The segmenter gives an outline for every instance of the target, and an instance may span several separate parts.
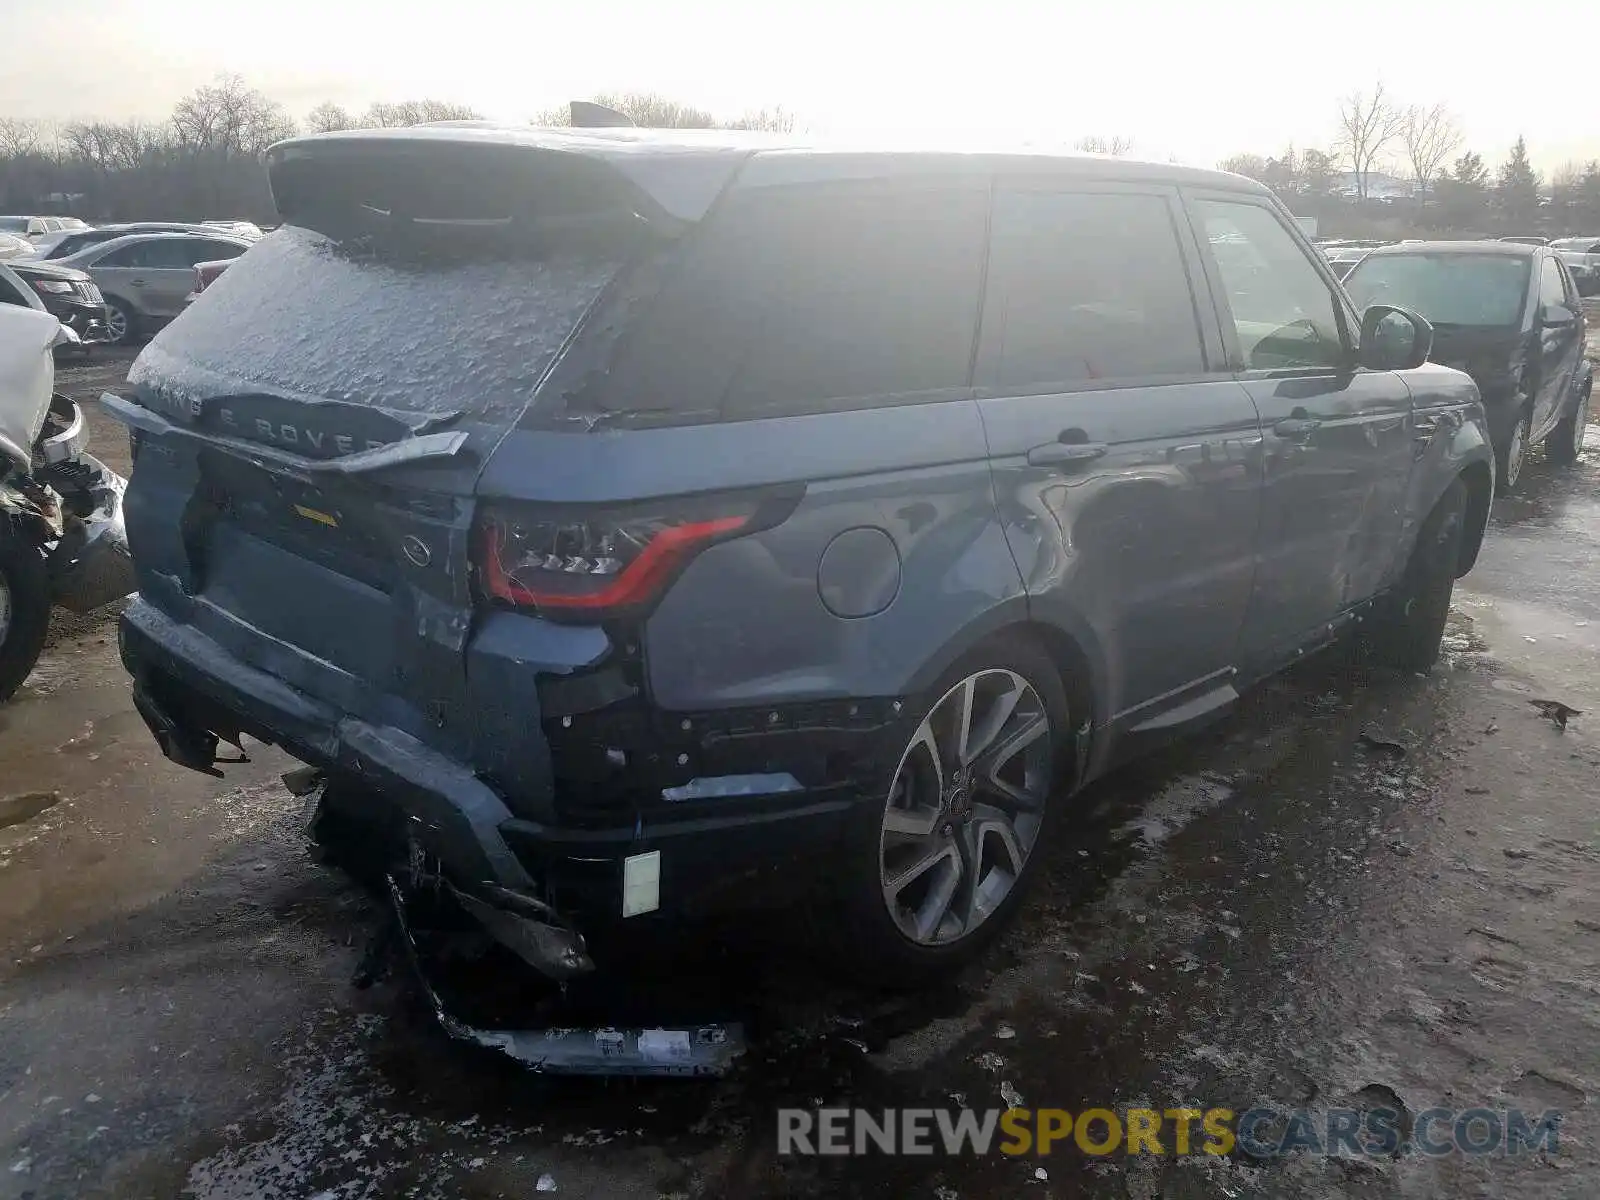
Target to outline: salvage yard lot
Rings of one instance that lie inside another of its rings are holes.
[[[1600,1191],[1600,988],[1600,828],[1594,815],[1600,751],[1600,461],[1592,449],[1572,474],[1532,467],[1521,496],[1497,502],[1482,562],[1458,589],[1446,663],[1429,679],[1357,674],[1328,658],[1257,691],[1217,729],[1091,788],[1061,830],[1021,921],[981,963],[949,984],[908,998],[873,995],[823,975],[782,936],[731,945],[712,935],[639,967],[663,1007],[681,1002],[690,977],[751,1025],[753,1049],[743,1069],[718,1082],[549,1080],[447,1041],[400,973],[363,992],[350,983],[379,908],[307,855],[298,805],[276,781],[288,760],[266,750],[219,782],[166,764],[131,708],[109,618],[63,625],[34,679],[0,716],[0,797],[0,847],[0,1197],[525,1197],[547,1182],[569,1197],[1408,1196],[1591,1196]],[[1416,1113],[1435,1104],[1565,1110],[1559,1151],[1524,1158],[1247,1161],[1090,1158],[1069,1147],[1048,1159],[780,1159],[775,1134],[780,1105],[947,1106],[955,1095],[971,1106],[1102,1107],[1332,1107],[1386,1097]],[[126,358],[64,369],[60,384],[82,400],[120,383]],[[124,469],[126,436],[96,412],[94,448]],[[1555,697],[1584,712],[1562,733],[1527,702]]]

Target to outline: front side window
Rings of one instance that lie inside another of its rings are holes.
[[[993,210],[988,294],[984,319],[1000,347],[996,383],[1003,388],[1196,373],[1204,367],[1198,324],[1188,277],[1167,199],[1158,195],[1114,192],[1066,193],[1027,190],[998,192]]]
[[[1195,205],[1202,227],[1202,234],[1217,266],[1246,370],[1336,369],[1351,361],[1338,320],[1336,297],[1290,233],[1269,208],[1245,202],[1201,200]]]
[[[1563,274],[1557,261],[1553,258],[1545,258],[1541,268],[1540,301],[1541,306],[1567,306],[1568,300]]]

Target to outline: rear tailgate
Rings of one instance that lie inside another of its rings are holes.
[[[579,669],[604,654],[605,640],[595,629],[557,628],[523,614],[495,613],[475,621],[469,552],[474,482],[487,455],[532,401],[541,380],[607,285],[662,228],[642,217],[650,199],[621,174],[589,159],[535,149],[414,140],[315,139],[275,151],[273,185],[287,223],[237,262],[144,351],[129,376],[137,453],[127,504],[129,532],[145,600],[205,634],[241,661],[339,709],[422,739],[515,793],[537,789],[548,773],[533,675]]]

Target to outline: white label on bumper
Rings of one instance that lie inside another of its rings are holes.
[[[624,861],[622,905],[622,914],[624,919],[658,910],[660,906],[660,875],[661,851],[652,851],[647,853],[627,857]]]

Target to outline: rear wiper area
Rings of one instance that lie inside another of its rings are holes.
[[[301,473],[335,475],[357,475],[395,467],[453,458],[465,449],[470,434],[461,430],[417,433],[384,444],[328,458],[316,458],[295,454],[281,448],[222,433],[188,428],[124,397],[105,392],[100,399],[109,414],[131,429],[156,438],[177,438],[224,450],[257,462],[270,463]]]

